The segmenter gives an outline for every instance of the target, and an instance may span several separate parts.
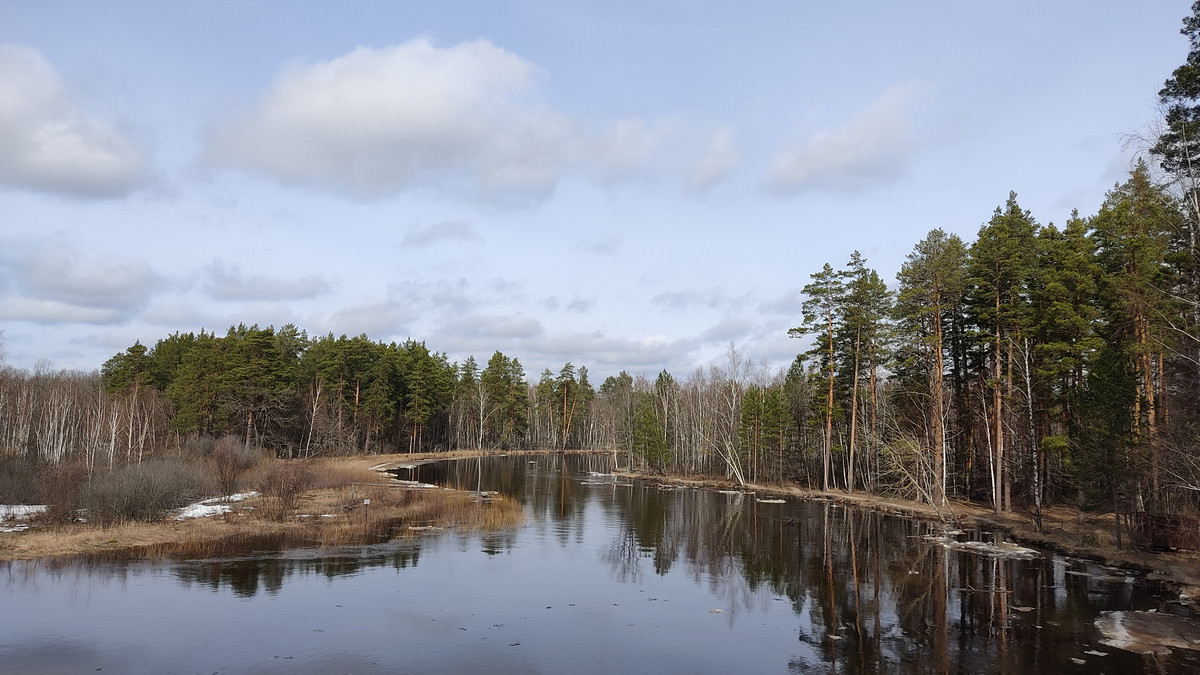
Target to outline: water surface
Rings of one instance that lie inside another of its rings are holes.
[[[929,537],[942,532],[932,524],[821,502],[763,503],[760,496],[660,487],[611,477],[607,456],[547,456],[437,462],[399,471],[400,477],[461,488],[495,490],[524,504],[528,518],[521,528],[495,533],[426,532],[369,547],[263,552],[232,559],[83,564],[11,563],[0,570],[0,670],[11,672],[209,673],[218,672],[683,672],[864,672],[1053,673],[1192,672],[1200,669],[1195,651],[1145,657],[1104,645],[1093,621],[1105,610],[1152,610],[1191,615],[1161,588],[1118,571],[1050,555],[1016,559],[948,549]],[[978,530],[953,537],[995,542],[996,534]]]

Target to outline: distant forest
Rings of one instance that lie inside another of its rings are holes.
[[[989,503],[997,510],[1028,509],[1036,515],[1053,502],[1130,511],[1196,511],[1200,489],[1200,204],[1200,95],[1200,8],[1183,23],[1193,51],[1159,92],[1164,116],[1144,156],[1090,217],[1074,213],[1061,227],[1039,223],[1011,192],[970,243],[936,228],[915,244],[891,289],[857,252],[808,276],[803,316],[790,334],[812,341],[785,372],[756,367],[732,345],[721,363],[686,374],[614,375],[595,385],[582,364],[527,375],[518,359],[497,351],[485,362],[454,363],[417,341],[383,344],[364,335],[311,337],[296,327],[233,326],[225,333],[175,333],[148,347],[138,343],[109,359],[97,373],[0,370],[0,450],[41,463],[82,462],[95,471],[169,453],[187,439],[229,437],[284,457],[458,449],[589,449],[613,452],[627,465],[658,473],[721,475],[739,482],[794,482],[820,489],[868,490],[942,504],[950,495]]]

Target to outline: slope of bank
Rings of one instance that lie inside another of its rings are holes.
[[[950,500],[946,506],[937,508],[924,503],[863,492],[825,491],[812,490],[793,485],[748,484],[743,487],[727,480],[659,475],[622,471],[622,475],[669,484],[682,484],[711,489],[733,489],[810,500],[821,500],[913,518],[944,523],[948,529],[977,529],[1003,532],[1014,542],[1065,555],[1145,573],[1148,579],[1162,582],[1188,598],[1200,598],[1200,551],[1149,552],[1133,549],[1126,539],[1123,548],[1117,548],[1113,528],[1113,514],[1090,513],[1063,506],[1055,506],[1043,511],[1043,526],[1039,532],[1032,514],[1012,511],[998,514],[985,505],[959,500]]]

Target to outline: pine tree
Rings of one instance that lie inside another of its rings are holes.
[[[1148,446],[1150,463],[1150,499],[1159,499],[1160,470],[1158,449],[1160,424],[1167,414],[1164,384],[1164,351],[1170,349],[1173,336],[1168,321],[1180,314],[1175,298],[1165,291],[1173,287],[1172,271],[1166,263],[1171,235],[1182,218],[1174,200],[1163,188],[1152,183],[1146,165],[1139,162],[1128,180],[1110,191],[1100,211],[1092,220],[1099,264],[1102,268],[1101,293],[1106,300],[1105,311],[1108,336],[1121,344],[1133,360],[1132,369],[1137,379],[1137,394],[1133,414],[1137,441]]]
[[[865,370],[870,388],[870,439],[874,444],[877,406],[875,389],[881,358],[881,350],[886,330],[886,321],[891,309],[891,293],[876,271],[866,266],[866,260],[858,251],[854,251],[844,270],[839,273],[843,284],[843,293],[841,310],[842,318],[838,326],[836,343],[840,345],[838,358],[840,362],[841,380],[849,383],[848,395],[850,412],[848,442],[848,463],[847,490],[852,493],[856,487],[855,472],[858,439],[861,381]]]
[[[845,292],[845,286],[841,277],[827,262],[821,271],[810,275],[812,282],[804,287],[803,292],[807,298],[802,305],[804,325],[789,330],[790,337],[801,337],[807,334],[817,334],[813,348],[806,354],[819,357],[826,391],[824,407],[825,433],[822,460],[823,464],[822,489],[828,491],[830,486],[833,440],[833,421],[837,410],[835,396],[835,377],[837,354],[835,337],[840,325]]]
[[[942,229],[935,229],[916,245],[897,276],[900,285],[895,309],[906,343],[900,355],[909,362],[903,365],[924,375],[927,414],[926,429],[928,449],[931,455],[929,495],[934,505],[945,504],[946,481],[947,420],[945,390],[946,349],[949,318],[963,298],[967,257],[966,247],[957,235],[947,235]]]
[[[988,383],[992,391],[991,420],[991,455],[993,507],[997,514],[1011,506],[1011,473],[1006,470],[1006,404],[1012,403],[1016,369],[1013,356],[1020,349],[1022,332],[1028,322],[1028,285],[1035,258],[1035,239],[1037,225],[1029,213],[1018,206],[1015,192],[1011,192],[1004,207],[997,207],[990,221],[982,227],[975,243],[971,246],[968,279],[969,302],[974,321],[985,338],[992,371]]]

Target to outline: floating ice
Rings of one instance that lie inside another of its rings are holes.
[[[1135,611],[1105,611],[1093,622],[1105,637],[1101,642],[1107,646],[1144,654],[1169,654],[1172,648],[1200,650],[1200,624],[1186,618],[1169,614]]]

